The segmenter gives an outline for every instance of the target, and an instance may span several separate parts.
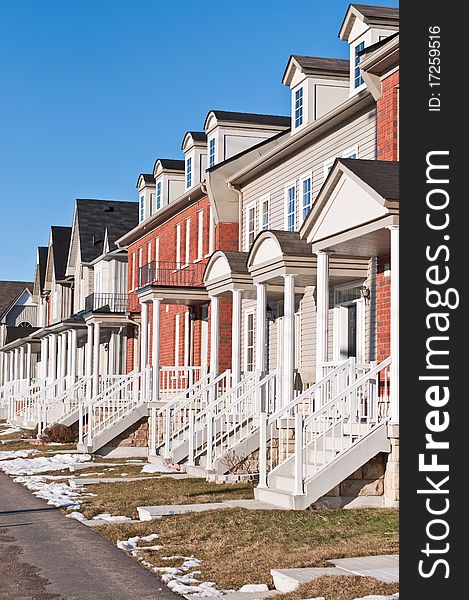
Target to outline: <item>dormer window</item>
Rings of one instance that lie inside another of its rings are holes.
[[[209,142],[209,167],[213,167],[215,164],[215,142],[216,144],[215,138],[211,138]]]
[[[144,221],[145,217],[145,200],[144,195],[141,195],[140,198],[140,222]]]
[[[192,159],[190,156],[186,161],[186,188],[190,188],[192,185]]]
[[[156,186],[156,210],[158,210],[161,208],[162,194],[162,183],[160,182],[158,182]]]
[[[296,128],[300,127],[303,123],[303,89],[302,87],[295,91],[295,106],[294,110],[295,110],[294,114],[295,120],[294,119],[295,127]]]
[[[365,45],[363,41],[355,46],[354,69],[354,87],[355,89],[361,86],[364,82],[364,81],[361,75],[360,68],[360,57],[359,53],[364,49]]]

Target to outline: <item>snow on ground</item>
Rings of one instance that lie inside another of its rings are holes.
[[[264,584],[248,584],[243,586],[239,589],[239,592],[244,593],[254,593],[265,592],[269,591],[268,585]]]
[[[92,517],[92,520],[102,520],[111,523],[116,523],[132,521],[132,519],[126,516],[120,515],[114,516],[109,513],[101,513]]]
[[[66,483],[47,483],[43,477],[37,476],[21,476],[15,478],[14,482],[23,484],[28,489],[33,492],[34,495],[47,501],[48,504],[58,507],[71,509],[79,509],[81,496],[80,490],[70,488]]]
[[[9,427],[1,432],[0,435],[1,436],[9,435],[15,433],[22,431],[22,428],[20,427],[12,426],[14,427]]]
[[[28,450],[6,451],[0,451],[0,461],[11,460],[19,458],[23,459],[27,458],[31,454],[37,453],[37,449],[26,449]],[[1,465],[0,468],[4,468]]]
[[[178,473],[179,471],[163,465],[147,464],[145,464],[142,469],[140,473]]]
[[[11,456],[12,453],[0,453],[0,460],[5,461],[0,463],[0,467],[6,473],[10,475],[33,475],[53,470],[61,470],[66,469],[75,464],[86,462],[91,460],[91,456],[87,454],[57,454],[53,456],[47,457],[26,458],[29,454],[23,455],[17,453],[25,453],[38,452],[35,450],[26,450],[24,451],[16,451],[15,456]],[[3,454],[11,454],[8,456],[2,457]]]

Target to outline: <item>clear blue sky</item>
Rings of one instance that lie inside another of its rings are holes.
[[[138,173],[151,171],[155,157],[181,157],[180,145],[185,131],[201,129],[209,108],[276,114],[289,114],[289,94],[280,81],[290,53],[347,58],[347,46],[336,36],[349,2],[344,0],[302,0],[292,4],[283,0],[191,1],[123,0],[0,0],[0,279],[27,280],[33,278],[36,246],[47,244],[49,225],[71,225],[75,197],[137,200],[135,185]],[[368,4],[397,5],[393,0],[368,0]]]

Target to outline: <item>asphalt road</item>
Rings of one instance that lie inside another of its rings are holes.
[[[134,560],[91,529],[72,519],[66,518],[58,509],[48,506],[45,501],[37,498],[23,486],[16,484],[7,476],[0,471],[0,600],[176,600],[182,598],[169,590],[153,575]]]

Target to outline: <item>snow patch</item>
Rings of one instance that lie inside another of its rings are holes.
[[[398,600],[399,596],[399,593],[394,593],[396,594],[383,596],[384,595],[368,595],[364,597],[354,599],[357,600]],[[321,599],[316,599],[319,600]]]
[[[141,470],[141,473],[178,473],[179,471],[163,465],[147,464],[145,464]]]
[[[243,585],[239,590],[239,592],[244,593],[252,593],[265,592],[269,591],[268,585],[264,584],[246,584],[248,585]],[[315,599],[318,600],[320,599]]]
[[[101,513],[92,517],[92,520],[102,520],[110,523],[114,523],[127,522],[132,521],[132,519],[126,516],[120,515],[115,516],[110,514],[111,513]]]
[[[33,475],[53,470],[63,470],[68,468],[72,465],[86,462],[91,460],[91,456],[87,454],[59,454],[49,457],[45,457],[27,458],[27,455],[17,455],[13,457],[2,457],[1,455],[10,453],[0,453],[0,460],[5,461],[0,464],[0,468],[6,473],[10,475]],[[19,452],[38,452],[35,450],[28,450],[26,451],[16,451]]]
[[[0,451],[0,461],[16,459],[20,458],[21,459],[25,459],[30,455],[28,454],[33,454],[39,452],[35,449],[26,449],[28,450],[6,451]]]
[[[21,427],[10,427],[0,433],[0,436],[3,436],[19,432],[22,430]]]
[[[34,495],[47,501],[47,504],[58,507],[67,508],[71,510],[79,508],[81,496],[80,491],[74,490],[64,483],[47,483],[44,479],[39,476],[22,476],[14,478],[14,482],[23,484],[28,489],[33,492]]]

